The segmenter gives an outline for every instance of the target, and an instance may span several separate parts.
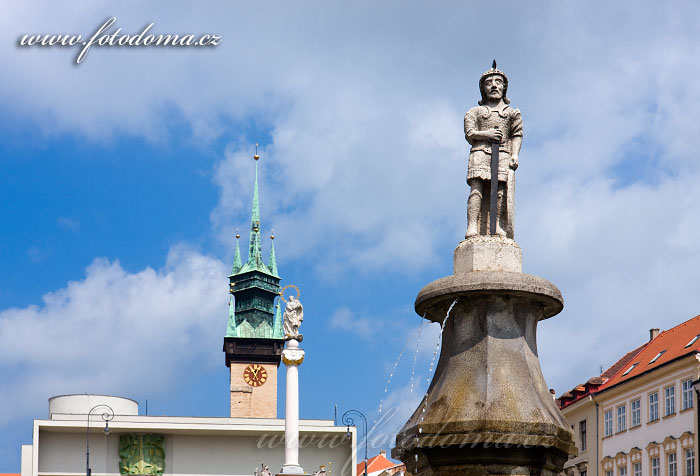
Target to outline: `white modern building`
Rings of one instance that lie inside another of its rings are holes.
[[[89,443],[89,463],[93,476],[128,474],[158,474],[184,476],[203,475],[251,476],[256,470],[260,472],[263,464],[268,465],[272,474],[278,473],[284,462],[284,420],[259,418],[221,418],[138,416],[138,403],[126,398],[96,395],[69,395],[52,398],[49,403],[49,417],[44,420],[34,420],[32,444],[22,446],[21,476],[74,476],[86,474],[86,448]],[[307,473],[313,474],[323,466],[328,476],[354,476],[357,461],[353,450],[356,446],[356,429],[351,426],[349,439],[346,426],[335,426],[332,420],[300,420],[300,464]],[[90,433],[87,432],[89,411],[94,408],[90,417]]]

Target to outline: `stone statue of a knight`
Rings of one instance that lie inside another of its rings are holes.
[[[491,185],[491,164],[492,144],[498,143],[498,183],[496,223],[496,234],[514,239],[514,171],[518,166],[518,158],[521,147],[523,131],[522,118],[519,110],[511,108],[507,96],[508,80],[504,72],[497,69],[495,59],[492,67],[481,76],[479,83],[481,98],[477,106],[470,109],[465,115],[464,122],[465,137],[471,146],[468,164],[467,183],[470,187],[468,202],[468,224],[465,238],[489,234],[488,216],[490,207],[488,191]]]

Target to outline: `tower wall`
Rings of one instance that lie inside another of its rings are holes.
[[[277,365],[268,363],[261,363],[267,373],[267,378],[264,384],[257,387],[249,385],[244,378],[244,371],[250,364],[249,362],[239,363],[231,362],[230,367],[230,416],[235,417],[258,418],[277,418]]]

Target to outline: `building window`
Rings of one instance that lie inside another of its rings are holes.
[[[668,465],[668,476],[678,476],[677,472],[677,468],[676,453],[670,453],[667,455]]]
[[[684,410],[693,407],[693,395],[692,380],[690,379],[682,382],[682,409]]]
[[[658,393],[656,392],[649,395],[649,422],[654,421],[659,418],[658,409]]]
[[[580,474],[580,476],[587,476],[587,471],[581,471]]]
[[[618,471],[618,475],[621,476],[627,476],[627,467],[625,466],[621,467],[619,467]]]
[[[671,415],[671,414],[675,413],[675,386],[671,386],[664,389],[665,399],[665,416]]]
[[[626,429],[626,405],[622,405],[617,408],[617,430],[618,432],[625,431]]]
[[[611,410],[604,412],[604,436],[609,436],[613,434],[613,414],[612,410]]]
[[[631,427],[635,427],[641,425],[641,403],[639,399],[631,401]]]
[[[611,470],[607,470],[605,473],[606,476],[613,476],[613,471]]]
[[[695,459],[694,448],[689,448],[685,450],[686,473],[686,476],[690,476],[695,474]]]
[[[586,437],[587,433],[586,420],[583,420],[579,422],[579,430],[580,448],[581,452],[586,451]]]
[[[658,457],[655,457],[651,459],[651,476],[660,476],[660,461]]]
[[[641,463],[634,463],[633,468],[633,472],[634,472],[633,476],[642,476],[642,467]]]

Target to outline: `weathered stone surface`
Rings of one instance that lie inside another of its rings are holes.
[[[497,271],[478,271],[446,277],[429,284],[418,295],[415,306],[418,313],[433,321],[444,322],[441,355],[427,395],[399,433],[393,455],[409,465],[408,471],[421,476],[454,475],[521,474],[532,475],[557,474],[569,453],[575,452],[571,433],[549,392],[539,365],[536,342],[537,321],[556,315],[563,307],[561,293],[551,282],[539,277],[520,273]],[[456,304],[445,322],[446,311],[456,298]]]
[[[467,183],[470,187],[468,203],[468,225],[465,237],[494,234],[514,238],[514,199],[515,177],[514,173],[518,166],[523,134],[523,124],[520,111],[509,106],[510,100],[506,97],[508,80],[504,72],[497,69],[494,61],[492,68],[483,74],[478,85],[482,96],[478,106],[471,108],[466,114],[464,120],[464,136],[471,146],[468,162]],[[493,216],[495,229],[491,230],[490,221]],[[497,168],[492,170],[492,160],[496,160]]]
[[[496,235],[479,235],[463,240],[454,251],[454,275],[460,275],[476,271],[501,271],[522,272],[522,251],[518,244],[512,239]]]
[[[496,271],[479,271],[460,275],[454,275],[439,279],[425,286],[419,293],[415,302],[415,309],[418,314],[436,322],[442,322],[450,305],[455,298],[470,298],[482,295],[525,296],[541,305],[542,309],[539,319],[546,319],[559,313],[563,308],[563,299],[560,291],[554,284],[543,278],[523,273]]]

